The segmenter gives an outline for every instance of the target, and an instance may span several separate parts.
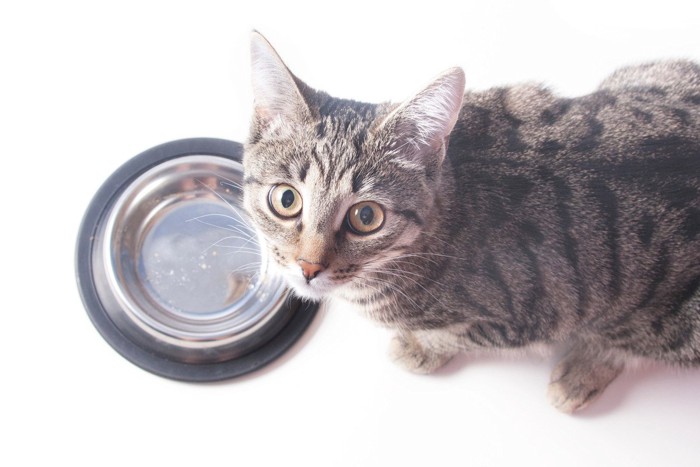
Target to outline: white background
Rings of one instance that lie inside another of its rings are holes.
[[[700,58],[700,15],[693,1],[578,2],[432,1],[391,5],[379,1],[307,2],[162,1],[64,2],[3,2],[0,8],[0,248],[2,312],[0,323],[0,465],[240,465],[375,465],[700,466],[700,373],[653,366],[623,375],[592,408],[571,418],[550,408],[544,394],[554,357],[458,359],[433,376],[414,376],[394,367],[385,356],[389,333],[346,309],[327,309],[295,350],[268,369],[236,381],[205,385],[177,383],[148,374],[122,359],[100,337],[85,314],[76,289],[73,267],[74,243],[82,213],[104,178],[130,157],[156,144],[185,137],[210,136],[244,141],[251,107],[247,36],[254,27],[265,33],[294,71],[310,84],[339,96],[372,101],[403,99],[447,66],[464,66],[470,89],[527,80],[544,81],[567,96],[589,92],[615,66],[664,57]]]

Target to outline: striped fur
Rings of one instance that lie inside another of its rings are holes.
[[[298,294],[310,298],[344,300],[398,332],[391,346],[394,360],[416,372],[431,372],[458,352],[487,348],[515,348],[567,340],[573,347],[553,374],[549,392],[553,404],[568,413],[586,406],[622,370],[628,357],[644,357],[686,366],[700,365],[700,66],[678,60],[622,69],[606,79],[597,92],[577,98],[562,98],[539,86],[525,85],[466,93],[451,122],[449,109],[430,123],[433,135],[416,150],[405,130],[413,115],[425,115],[436,102],[415,104],[418,95],[435,95],[447,102],[459,86],[459,72],[448,79],[441,77],[403,105],[362,103],[334,98],[306,86],[284,68],[287,91],[294,90],[297,101],[271,116],[269,109],[257,107],[244,160],[246,176],[245,203],[278,264]],[[347,229],[344,218],[351,204],[370,199],[385,207],[385,226],[373,235],[357,236]],[[273,215],[265,202],[271,185],[289,183],[302,193],[304,207],[298,220],[282,220]],[[301,257],[326,266],[312,281],[305,281],[296,262]],[[257,50],[278,57],[261,36],[254,37]],[[390,122],[401,112],[407,120]]]

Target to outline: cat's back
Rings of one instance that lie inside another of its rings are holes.
[[[601,115],[608,127],[608,137],[611,146],[622,150],[621,143],[644,148],[652,145],[661,150],[667,142],[672,149],[682,141],[685,145],[697,148],[700,143],[700,66],[690,61],[679,60],[651,63],[619,69],[602,82],[596,94],[611,96],[617,104]],[[670,151],[667,156],[680,155],[689,151]],[[648,151],[642,150],[640,156],[646,157]]]
[[[448,156],[459,187],[467,187],[456,208],[468,222],[462,224],[460,244],[480,243],[479,249],[471,253],[486,278],[479,284],[480,290],[488,290],[490,270],[509,271],[513,283],[544,284],[540,309],[592,318],[602,313],[609,318],[634,308],[641,317],[679,308],[670,297],[685,297],[696,292],[700,278],[700,68],[694,63],[676,60],[620,69],[607,78],[594,93],[574,98],[560,97],[538,85],[522,85],[466,94],[460,118],[450,138]],[[541,279],[533,280],[527,271],[537,270]],[[531,307],[522,305],[523,313]]]
[[[534,162],[558,161],[571,163],[577,161],[589,163],[596,160],[614,161],[648,156],[649,150],[664,150],[664,145],[672,148],[680,144],[698,146],[700,142],[700,66],[692,62],[680,60],[644,64],[619,69],[606,78],[595,92],[579,97],[561,97],[539,85],[527,84],[467,93],[459,120],[451,137],[450,144],[455,146],[449,155],[456,165],[466,161],[491,160],[510,160],[512,164]]]
[[[688,99],[691,103],[698,104],[700,98],[697,94],[700,89],[700,66],[692,61],[684,60],[654,62],[640,65],[624,67],[619,69],[613,73],[601,83],[600,89],[623,91],[638,91],[645,92],[657,90],[661,90],[680,100]]]

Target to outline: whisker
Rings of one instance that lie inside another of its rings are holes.
[[[208,189],[212,193],[220,199],[228,206],[230,207],[233,213],[237,215],[241,222],[248,226],[252,228],[251,224],[247,220],[243,218],[237,209],[227,200],[220,194],[213,189],[208,185],[198,179],[195,179],[198,183]],[[218,175],[214,174],[220,178],[225,178]],[[233,183],[235,182],[231,182],[229,179],[229,182]]]
[[[256,248],[234,245],[216,245],[220,248],[228,250],[241,251],[249,252],[251,253],[255,253],[259,255],[261,255],[260,250]]]
[[[395,277],[402,280],[408,280],[414,283],[424,291],[437,302],[444,306],[445,306],[439,299],[422,284],[417,280],[411,277],[406,277],[400,274],[393,272],[390,270],[384,269],[384,270],[377,271],[382,274],[391,275],[389,276]],[[407,271],[397,270],[400,272],[404,273]],[[420,277],[424,277],[417,274]]]
[[[376,277],[372,277],[372,280],[388,286],[388,290],[393,292],[397,292],[403,296],[411,304],[417,309],[421,309],[421,306],[412,298],[408,295],[399,287],[395,284],[387,280]]]
[[[204,249],[199,255],[204,255],[211,249],[216,247],[221,248],[227,249],[236,248],[242,251],[246,251],[261,256],[262,254],[260,250],[258,242],[253,238],[249,238],[243,237],[236,235],[231,235],[222,238],[216,241]],[[223,243],[231,240],[240,240],[245,241],[241,244],[229,245]],[[258,247],[246,246],[250,243],[253,243]]]
[[[229,256],[242,253],[251,254],[256,255],[254,256],[262,257],[262,256],[259,252],[259,250],[245,249],[236,249],[234,250],[225,252],[224,256]]]
[[[432,256],[437,257],[454,259],[462,261],[468,261],[468,259],[451,255],[442,254],[438,253],[424,252],[417,252],[409,254],[400,256],[409,257],[413,256],[418,257],[427,257]]]
[[[230,274],[233,274],[241,272],[254,271],[259,271],[261,264],[253,265],[255,264],[247,264],[239,267],[231,271],[230,270]]]
[[[194,221],[216,228],[240,233],[248,238],[256,238],[250,231],[244,230],[234,225],[230,224],[223,225],[205,221],[204,218],[213,217],[222,217],[228,219],[234,220],[236,219],[228,215],[215,213],[212,213],[199,216],[186,220],[185,222],[190,222]]]
[[[408,274],[416,277],[439,285],[441,283],[434,280],[422,274],[410,271],[404,269],[394,268],[376,267],[378,268],[365,268],[364,270],[368,271],[377,272],[390,271],[399,274]],[[406,279],[411,279],[410,277]]]
[[[363,277],[357,276],[352,276],[360,282],[358,285],[363,288],[368,288],[375,292],[376,295],[382,295],[385,300],[382,306],[389,306],[398,314],[399,310],[399,306],[397,296],[395,292],[392,287],[385,288],[381,288],[369,282],[369,279]],[[387,291],[391,293],[390,297],[386,295]]]
[[[250,243],[254,243],[257,245],[254,238],[243,237],[236,235],[231,235],[222,238],[213,243],[211,246],[207,247],[207,250],[213,247],[218,246],[232,246],[230,245],[224,245],[221,243],[231,240],[240,240],[245,242],[240,245],[235,246],[244,246]]]
[[[221,181],[220,184],[225,186],[227,185],[236,188],[241,191],[243,190],[243,186],[237,182],[234,181],[226,177],[219,174],[213,172],[213,176],[214,175],[220,179],[222,179],[226,181]]]
[[[434,259],[425,257],[416,253],[411,253],[409,254],[404,254],[391,258],[380,258],[376,261],[369,263],[379,263],[381,264],[400,259],[414,258],[420,258],[424,260],[429,261],[436,265],[440,264]]]

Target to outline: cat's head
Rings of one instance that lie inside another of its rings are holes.
[[[449,135],[457,119],[464,92],[464,74],[459,68],[448,70],[417,94],[401,104],[369,104],[335,98],[310,88],[291,73],[271,46],[260,34],[252,33],[252,73],[255,104],[251,131],[244,153],[244,203],[255,225],[266,240],[270,254],[297,295],[317,300],[339,290],[373,286],[365,278],[391,260],[398,261],[433,220],[436,184],[439,180]]]

